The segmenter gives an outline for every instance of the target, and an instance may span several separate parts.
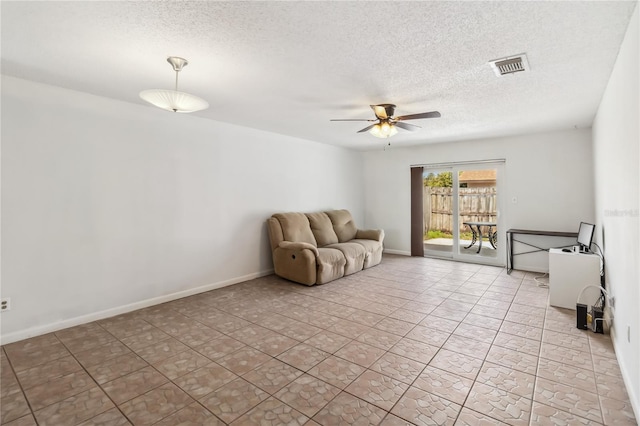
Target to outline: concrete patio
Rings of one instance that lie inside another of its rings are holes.
[[[436,252],[435,255],[448,253],[451,253],[453,248],[453,239],[445,238],[432,238],[434,239],[424,240],[424,246],[425,254]],[[497,256],[497,252],[488,241],[483,241],[481,252],[477,253],[479,242],[476,242],[471,248],[466,248],[471,242],[471,240],[460,240],[460,253],[494,258]]]

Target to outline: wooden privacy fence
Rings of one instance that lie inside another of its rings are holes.
[[[497,218],[496,211],[496,187],[473,187],[471,188],[459,188],[459,196],[460,232],[469,232],[468,227],[462,224],[466,221],[485,222],[496,222]],[[423,208],[425,232],[429,230],[437,230],[448,233],[453,233],[453,187],[434,187],[424,186]]]

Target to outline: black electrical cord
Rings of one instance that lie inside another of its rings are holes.
[[[604,254],[601,248],[597,243],[593,242],[591,244],[596,246],[599,252],[599,254],[597,253],[601,259],[600,278],[601,276],[600,283],[601,287],[606,289],[605,272],[605,259]]]

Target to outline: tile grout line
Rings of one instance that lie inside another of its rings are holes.
[[[481,372],[482,367],[486,361],[489,352],[492,345],[496,338],[499,331],[499,329],[498,329],[489,347],[489,349],[485,355],[482,361],[482,363],[480,369],[473,382],[470,389],[461,405],[461,409],[458,414],[454,422],[457,422],[462,412],[462,409],[465,408],[465,405],[469,397],[470,393],[474,386],[478,381],[478,377]],[[474,305],[474,307],[479,305],[477,303],[486,293],[491,286],[491,284],[483,293],[482,295]],[[500,328],[504,322],[504,318],[506,317],[506,312],[505,315],[501,321]],[[497,277],[491,282],[494,283],[497,278]],[[511,306],[513,302],[511,302],[509,306],[511,307]],[[493,418],[491,415],[487,417]],[[507,309],[507,314],[509,310],[510,309]],[[488,415],[481,413],[482,414],[486,416]],[[499,419],[493,419],[500,421]],[[470,408],[467,409],[471,410]]]
[[[66,349],[73,358],[87,375],[107,398],[108,398],[117,410],[132,424],[133,423],[113,400],[96,380],[89,372],[84,365],[77,359],[76,354],[71,351],[65,342],[60,339],[54,332],[55,336],[58,340]],[[100,324],[96,320],[92,323],[94,323],[98,326],[103,330],[112,336],[120,343],[120,340]],[[83,422],[88,421],[108,411],[109,410],[105,410],[104,412],[98,413],[90,418],[82,421]],[[34,415],[35,418],[35,412]]]
[[[31,403],[27,397],[24,389],[22,384],[19,379],[13,363],[6,352],[4,347],[1,347],[1,349],[4,354],[5,358],[6,358],[12,373],[20,390],[29,410],[29,413],[33,418],[37,425],[39,423],[35,415],[35,412],[32,407]],[[17,419],[11,420],[13,421],[26,416],[22,416]]]

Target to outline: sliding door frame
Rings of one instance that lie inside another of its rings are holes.
[[[412,255],[419,255],[413,253],[413,248],[417,234],[414,229],[418,225],[424,234],[424,215],[416,216],[413,211],[417,208],[413,195],[415,188],[414,175],[419,172],[413,169],[419,169],[423,177],[429,170],[440,171],[452,171],[453,191],[452,209],[453,225],[452,229],[453,241],[452,256],[438,256],[444,258],[473,263],[479,263],[498,266],[504,266],[506,239],[506,218],[504,213],[506,204],[505,199],[505,159],[492,159],[488,160],[412,165]],[[497,245],[495,257],[483,256],[465,253],[461,253],[459,245],[460,235],[459,210],[459,171],[481,169],[481,168],[496,169],[496,190],[497,196],[496,215]],[[422,213],[422,192],[420,193],[419,208]],[[421,183],[419,190],[423,191]]]

